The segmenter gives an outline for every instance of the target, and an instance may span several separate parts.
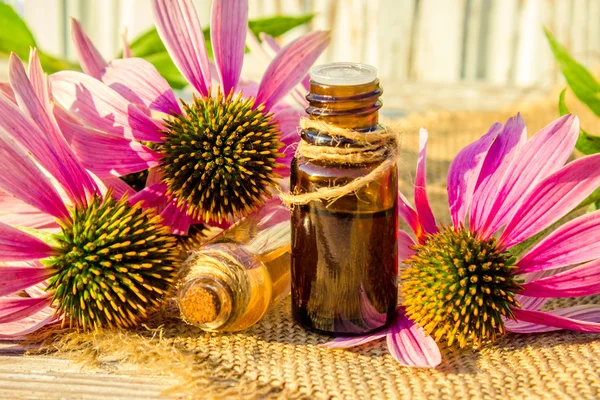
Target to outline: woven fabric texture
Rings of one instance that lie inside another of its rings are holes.
[[[495,343],[476,350],[462,350],[442,346],[443,362],[438,369],[412,369],[399,366],[389,354],[384,339],[350,350],[332,350],[319,346],[329,338],[305,331],[292,321],[289,298],[275,307],[258,325],[245,332],[234,334],[209,334],[184,324],[173,316],[177,314],[173,309],[149,321],[150,329],[133,332],[83,334],[71,333],[52,344],[53,348],[68,350],[87,361],[95,359],[100,365],[117,360],[138,364],[141,372],[173,375],[174,388],[164,395],[188,395],[193,398],[370,399],[569,399],[600,399],[600,335],[568,332],[564,331],[537,335],[507,335]],[[445,192],[445,175],[452,157],[463,147],[483,134],[494,121],[504,121],[516,112],[516,108],[502,112],[438,112],[422,115],[413,115],[392,122],[405,130],[401,171],[401,188],[408,198],[412,198],[411,184],[416,161],[417,131],[421,125],[430,131],[428,153],[428,188],[435,213],[444,222],[448,222]],[[538,104],[521,108],[531,135],[556,117],[556,97]],[[549,307],[600,302],[599,296],[591,298],[555,301]],[[600,132],[596,119],[590,117],[582,123],[589,131]]]

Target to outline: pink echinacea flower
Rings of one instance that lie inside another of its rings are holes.
[[[27,210],[29,214],[22,213],[20,221],[13,217],[12,225],[0,221],[0,339],[17,339],[47,324],[61,319],[83,329],[111,326],[129,327],[135,325],[158,307],[175,276],[178,257],[175,239],[153,209],[142,210],[141,203],[133,197],[114,198],[110,190],[104,196],[96,182],[72,153],[55,120],[47,77],[42,70],[36,51],[32,50],[28,73],[16,54],[11,55],[9,62],[10,96],[0,93],[0,187],[2,202],[19,212]],[[40,215],[45,215],[44,224],[54,221],[52,232],[36,230]],[[34,215],[35,225],[28,220],[30,215]]]
[[[386,336],[390,352],[401,364],[411,366],[436,366],[439,362],[437,346],[432,347],[433,338],[464,346],[493,340],[507,332],[522,333],[546,332],[564,329],[585,332],[600,333],[600,305],[590,304],[540,311],[549,298],[568,298],[600,294],[600,210],[580,216],[556,228],[555,224],[575,208],[600,185],[600,155],[587,156],[565,164],[573,151],[579,132],[579,119],[570,115],[559,118],[528,139],[524,121],[518,114],[505,124],[495,123],[486,135],[463,149],[449,167],[447,186],[452,226],[437,224],[429,203],[425,181],[427,130],[420,129],[420,148],[414,188],[415,208],[400,194],[400,215],[412,229],[416,239],[400,230],[400,257],[406,265],[401,274],[401,291],[403,303],[396,323],[383,332],[362,337],[339,338],[326,345],[333,347],[350,347]],[[547,230],[552,231],[524,251],[516,252],[516,246],[528,240],[536,242],[537,235]]]
[[[551,227],[570,212],[600,185],[600,155],[587,156],[565,164],[573,151],[579,132],[579,119],[570,115],[559,118],[528,139],[524,120],[518,114],[504,124],[494,124],[487,134],[461,151],[450,165],[448,176],[448,195],[452,226],[440,226],[436,222],[428,202],[425,178],[426,130],[421,130],[420,149],[415,188],[415,210],[403,200],[402,215],[417,237],[416,244],[408,235],[403,233],[407,267],[401,274],[401,288],[407,315],[437,340],[444,338],[451,344],[456,340],[462,348],[470,341],[475,345],[484,340],[492,340],[507,331],[527,333],[566,329],[585,332],[600,332],[600,306],[590,305],[543,311],[539,310],[548,298],[581,297],[600,293],[600,211],[578,217],[560,226],[521,254],[514,253],[515,246]]]
[[[174,208],[164,222],[179,228],[173,233],[185,233],[189,224],[195,221],[216,222],[243,216],[262,205],[281,169],[281,148],[297,140],[296,126],[301,113],[296,108],[283,106],[283,98],[301,82],[309,69],[328,43],[329,35],[325,32],[313,32],[297,39],[280,50],[269,65],[259,85],[241,84],[240,77],[244,54],[248,15],[248,1],[230,0],[215,0],[212,11],[211,36],[215,65],[209,60],[201,27],[191,1],[152,0],[157,29],[176,66],[198,94],[192,103],[180,106],[174,93],[165,80],[151,64],[139,58],[119,59],[106,63],[95,53],[80,56],[84,70],[93,76],[65,70],[51,76],[54,98],[82,123],[59,119],[75,152],[85,167],[100,177],[126,175],[151,168],[154,178],[141,193],[149,205],[168,200]],[[214,77],[220,85],[217,90],[212,89]],[[91,43],[79,40],[87,48],[91,48]],[[169,218],[179,219],[176,225]]]

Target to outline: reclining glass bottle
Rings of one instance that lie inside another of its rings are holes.
[[[228,332],[244,330],[255,324],[263,317],[267,310],[290,292],[290,215],[288,210],[276,201],[269,201],[261,210],[243,219],[218,235],[197,250],[191,252],[183,266],[183,275],[178,286],[177,301],[183,320],[208,331],[221,331]]]
[[[295,205],[292,210],[292,309],[295,319],[308,329],[335,335],[363,334],[383,327],[393,320],[397,304],[397,245],[398,225],[397,172],[395,164],[376,180],[347,195],[333,200],[315,200],[303,205]],[[367,65],[348,63],[335,63],[316,67],[311,72],[308,114],[311,120],[318,120],[337,127],[362,132],[368,132],[383,128],[378,121],[378,112],[382,105],[380,98],[382,93],[375,68]],[[297,155],[292,162],[291,189],[294,194],[311,193],[319,189],[344,185],[373,171],[382,161],[342,164]],[[348,139],[334,138],[314,129],[306,129],[301,132],[302,139],[312,146],[335,147],[352,147],[360,145]]]

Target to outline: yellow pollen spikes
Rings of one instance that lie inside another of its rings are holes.
[[[505,333],[503,318],[514,318],[511,309],[519,306],[514,296],[522,289],[514,277],[515,267],[511,255],[498,250],[494,239],[480,240],[474,237],[468,229],[441,226],[439,233],[427,236],[425,242],[414,246],[416,254],[406,261],[408,267],[401,274],[401,288],[407,315],[438,341],[445,339],[451,346],[456,340],[461,348],[466,346],[470,341],[476,347],[486,340],[495,340],[497,336]]]
[[[202,218],[206,221],[220,221],[233,217],[242,217],[255,210],[264,203],[264,199],[270,195],[269,189],[279,177],[273,170],[282,166],[275,161],[283,155],[278,151],[283,145],[280,141],[280,132],[272,114],[265,113],[262,105],[254,109],[254,98],[243,99],[240,92],[235,99],[232,92],[225,98],[219,89],[216,97],[195,98],[191,105],[183,103],[185,115],[176,115],[166,121],[168,135],[158,149],[163,155],[162,165],[163,179],[168,187],[168,193],[178,198],[178,207],[187,208],[187,213],[195,218]]]
[[[171,235],[169,227],[162,225],[161,217],[152,209],[143,210],[140,203],[129,205],[126,196],[117,201],[110,191],[104,197],[94,196],[87,208],[77,208],[73,210],[71,220],[62,227],[62,232],[56,235],[58,255],[44,262],[56,272],[46,290],[54,293],[53,302],[58,314],[65,314],[70,324],[85,330],[103,327],[131,327],[137,325],[160,306],[173,282],[181,261],[176,238]]]

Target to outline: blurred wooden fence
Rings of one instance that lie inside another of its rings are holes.
[[[316,13],[311,28],[332,30],[333,41],[322,61],[359,61],[376,65],[388,86],[412,82],[451,84],[462,82],[483,81],[495,86],[548,87],[560,77],[543,34],[543,25],[554,31],[560,41],[568,46],[576,57],[592,65],[600,53],[600,0],[250,0],[251,18],[281,14]],[[67,22],[70,16],[79,18],[103,53],[109,58],[119,50],[119,34],[126,25],[131,38],[151,26],[152,18],[149,0],[4,0],[13,4],[32,26],[39,43],[45,50],[73,57]],[[203,25],[209,22],[210,0],[194,0]],[[307,28],[300,28],[288,35],[293,38]]]

